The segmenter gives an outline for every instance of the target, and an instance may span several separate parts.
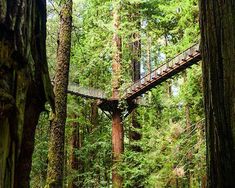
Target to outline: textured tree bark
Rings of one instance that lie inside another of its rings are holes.
[[[99,119],[98,108],[97,101],[93,101],[91,104],[91,110],[90,119],[91,125],[90,127],[91,131],[90,129],[91,134],[93,132],[95,128],[99,126],[99,121],[98,117]],[[93,177],[94,183],[94,187],[99,187],[101,179],[100,176],[101,171],[100,168],[96,168],[94,172],[93,171],[94,176]],[[91,152],[91,159],[92,161],[95,160],[96,154],[95,156],[95,152]]]
[[[40,112],[43,111],[46,100],[48,100],[52,103],[53,97],[46,59],[45,43],[46,37],[46,2],[43,0],[34,1],[30,0],[18,0],[16,3],[9,0],[0,0],[0,130],[0,187],[29,187],[29,175],[31,167],[32,154],[34,146],[34,134]]]
[[[117,111],[114,111],[112,117],[112,141],[113,159],[113,167],[112,178],[113,186],[114,188],[118,188],[122,187],[122,183],[123,179],[119,174],[117,168],[118,163],[121,161],[121,154],[123,153],[124,149],[124,134],[123,127],[122,123],[121,112]]]
[[[200,14],[201,36],[201,49],[203,60],[204,98],[205,102],[206,124],[207,148],[208,180],[208,188],[223,187],[234,187],[235,183],[235,104],[235,60],[234,56],[235,52],[235,2],[231,0],[224,1],[220,0],[215,1],[211,0],[206,1],[200,0]]]
[[[113,12],[113,22],[114,26],[113,45],[113,58],[112,69],[113,73],[112,82],[112,98],[117,99],[119,98],[120,78],[121,76],[121,62],[122,54],[121,56],[122,50],[122,41],[119,33],[120,31],[120,16],[118,13],[120,9],[120,7],[119,3],[115,3],[115,6]]]
[[[113,161],[112,182],[114,188],[117,188],[122,187],[122,178],[118,172],[117,168],[118,162],[122,161],[121,160],[121,154],[123,153],[124,149],[124,135],[122,121],[121,114],[120,110],[117,108],[113,110],[112,119],[112,145]],[[113,39],[113,60],[112,69],[113,73],[112,84],[112,98],[114,99],[118,99],[119,97],[120,80],[121,72],[121,53],[122,47],[120,33],[119,35],[120,27],[120,17],[118,13],[120,9],[120,5],[119,3],[114,1],[115,3],[113,13],[114,34]]]
[[[19,157],[19,161],[16,165],[16,170],[15,179],[15,183],[14,187],[16,188],[20,188],[24,187],[25,188],[29,188],[30,186],[30,181],[29,183],[30,178],[30,174],[32,162],[32,158],[34,147],[34,142],[36,126],[38,122],[39,116],[43,108],[42,104],[40,104],[35,100],[31,100],[26,102],[26,106],[28,106],[25,110],[25,118],[23,134],[22,139],[22,145],[25,147],[22,147]],[[41,108],[38,107],[42,106],[41,107]],[[34,96],[36,95],[31,95]],[[21,172],[23,173],[18,173]]]
[[[57,187],[55,188],[63,187],[64,165],[64,149],[65,125],[67,113],[66,109],[67,107],[67,93],[69,70],[70,55],[71,43],[72,19],[72,0],[66,0],[62,2],[62,7],[60,13],[60,24],[58,40],[57,59],[57,65],[55,78],[54,82],[55,82],[54,86],[55,100],[55,111],[53,119],[51,125],[51,132],[48,157],[49,162],[48,166],[47,183],[47,187]]]

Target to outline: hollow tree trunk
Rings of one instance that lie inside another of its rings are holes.
[[[121,160],[121,154],[123,153],[124,149],[124,133],[123,129],[121,113],[119,109],[115,108],[112,114],[112,146],[113,160],[113,164],[112,179],[113,187],[116,188],[122,187],[122,178],[117,169],[118,162],[122,161]],[[121,72],[121,51],[122,49],[121,38],[119,33],[120,29],[120,15],[118,14],[120,10],[120,5],[118,1],[114,1],[113,20],[114,27],[113,46],[113,60],[112,69],[113,73],[112,84],[112,98],[114,99],[118,99],[119,97],[120,80]]]
[[[69,70],[70,55],[71,43],[72,19],[72,0],[66,0],[62,2],[60,14],[60,23],[57,54],[57,65],[55,78],[54,82],[55,82],[54,86],[55,100],[55,111],[54,116],[51,123],[51,133],[50,138],[48,158],[49,162],[48,166],[47,183],[47,187],[54,187],[58,188],[63,186],[64,170],[64,149],[65,125],[67,113],[66,109],[67,107],[67,93]]]
[[[52,105],[53,97],[46,59],[45,43],[46,37],[46,2],[43,0],[34,1],[30,0],[18,0],[16,3],[9,0],[0,0],[0,131],[0,187],[22,187],[26,188],[29,187],[29,176],[31,168],[32,155],[34,146],[34,138],[35,128],[37,124],[39,115],[44,109],[44,105],[48,98]]]
[[[203,60],[204,98],[205,102],[206,124],[207,148],[208,181],[208,188],[223,187],[234,187],[235,183],[235,112],[235,60],[234,56],[235,52],[235,2],[231,0],[224,1],[220,0],[216,1],[212,0],[200,0],[200,14],[201,36],[201,49]]]

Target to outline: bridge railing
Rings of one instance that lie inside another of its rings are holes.
[[[107,97],[106,93],[102,90],[90,87],[84,87],[80,86],[77,84],[73,83],[69,83],[68,88],[68,92],[69,92],[76,95],[81,96],[88,98],[99,99],[107,99]]]
[[[170,60],[163,64],[158,67],[148,74],[146,75],[142,78],[134,83],[130,86],[124,90],[124,97],[132,93],[141,88],[141,86],[145,85],[145,84],[147,85],[149,81],[152,81],[158,77],[160,77],[164,71],[168,71],[167,70],[172,68],[173,66],[178,64],[183,61],[186,60],[192,56],[199,52],[199,44],[195,44],[184,51],[180,53]]]

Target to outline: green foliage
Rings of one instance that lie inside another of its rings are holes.
[[[131,122],[130,118],[124,119],[125,137],[125,153],[118,169],[124,178],[124,187],[175,187],[178,181],[179,187],[200,187],[202,179],[205,175],[205,144],[203,120],[202,79],[200,66],[194,66],[182,75],[164,83],[143,96],[146,104],[138,108],[138,121],[143,128],[135,130],[142,134],[142,139],[134,144],[142,148],[142,152],[135,152],[130,146],[134,143],[129,137]],[[150,55],[152,69],[174,56],[199,40],[198,9],[196,0],[122,0],[120,13],[121,17],[122,57],[122,74],[121,78],[122,84],[121,90],[125,89],[131,82],[131,62],[132,54],[130,46],[135,40],[133,34],[139,34],[141,41],[141,74],[147,74],[147,56]],[[95,101],[69,96],[68,101],[68,114],[66,130],[66,149],[67,157],[65,173],[67,178],[64,185],[68,185],[73,179],[81,187],[110,187],[111,183],[112,158],[111,131],[111,121],[100,109],[95,117],[92,108]],[[110,94],[111,90],[112,39],[113,35],[112,10],[115,5],[109,0],[74,0],[73,31],[70,71],[70,82],[74,82],[84,86],[99,88]],[[47,162],[47,148],[49,125],[46,115],[41,117],[37,132],[31,177],[31,187],[43,187],[46,174]],[[54,73],[54,65],[56,54],[56,46],[58,22],[58,13],[56,9],[60,4],[56,1],[51,1],[54,6],[48,3],[48,38],[47,42],[48,60],[51,66],[51,72],[52,78]],[[71,142],[73,131],[72,123],[77,123],[80,139],[80,147],[75,149],[75,155],[79,160],[79,170],[71,169],[70,162],[72,153]],[[186,106],[189,108],[190,128],[187,127]],[[125,109],[126,103],[121,101],[120,106]]]
[[[49,115],[46,113],[42,113],[40,117],[38,125],[36,131],[35,142],[35,146],[34,150],[32,167],[31,176],[31,185],[29,185],[33,188],[40,187],[44,187],[46,182],[47,168],[47,161],[48,149],[48,145],[49,131],[50,127],[48,119],[49,119]]]
[[[107,187],[110,183],[110,174],[112,162],[111,159],[112,154],[111,153],[111,129],[110,122],[100,111],[95,124],[92,123],[90,108],[94,101],[90,101],[79,98],[70,97],[69,99],[68,114],[74,114],[78,117],[74,118],[68,118],[67,121],[66,133],[67,137],[67,153],[69,161],[72,155],[70,141],[72,137],[72,128],[70,125],[76,121],[79,131],[80,143],[81,147],[75,149],[75,155],[79,160],[80,169],[76,171],[70,168],[69,165],[70,162],[68,161],[67,177],[68,183],[73,179],[76,179],[77,184],[83,187],[96,187],[99,185],[102,187]],[[76,106],[74,109],[74,104]]]

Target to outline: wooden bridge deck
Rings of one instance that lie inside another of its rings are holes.
[[[82,87],[77,84],[73,83],[69,83],[68,89],[68,93],[69,93],[73,95],[80,96],[86,98],[93,99],[97,99],[106,100],[107,98],[107,96],[105,92],[99,89],[97,89],[90,87]]]
[[[201,55],[199,51],[199,44],[195,44],[183,52],[181,53],[171,60],[157,68],[153,71],[139,80],[137,81],[125,90],[124,93],[123,98],[129,101],[135,99],[145,93],[149,91],[153,88],[170,78],[189,67],[195,64],[201,60]]]

